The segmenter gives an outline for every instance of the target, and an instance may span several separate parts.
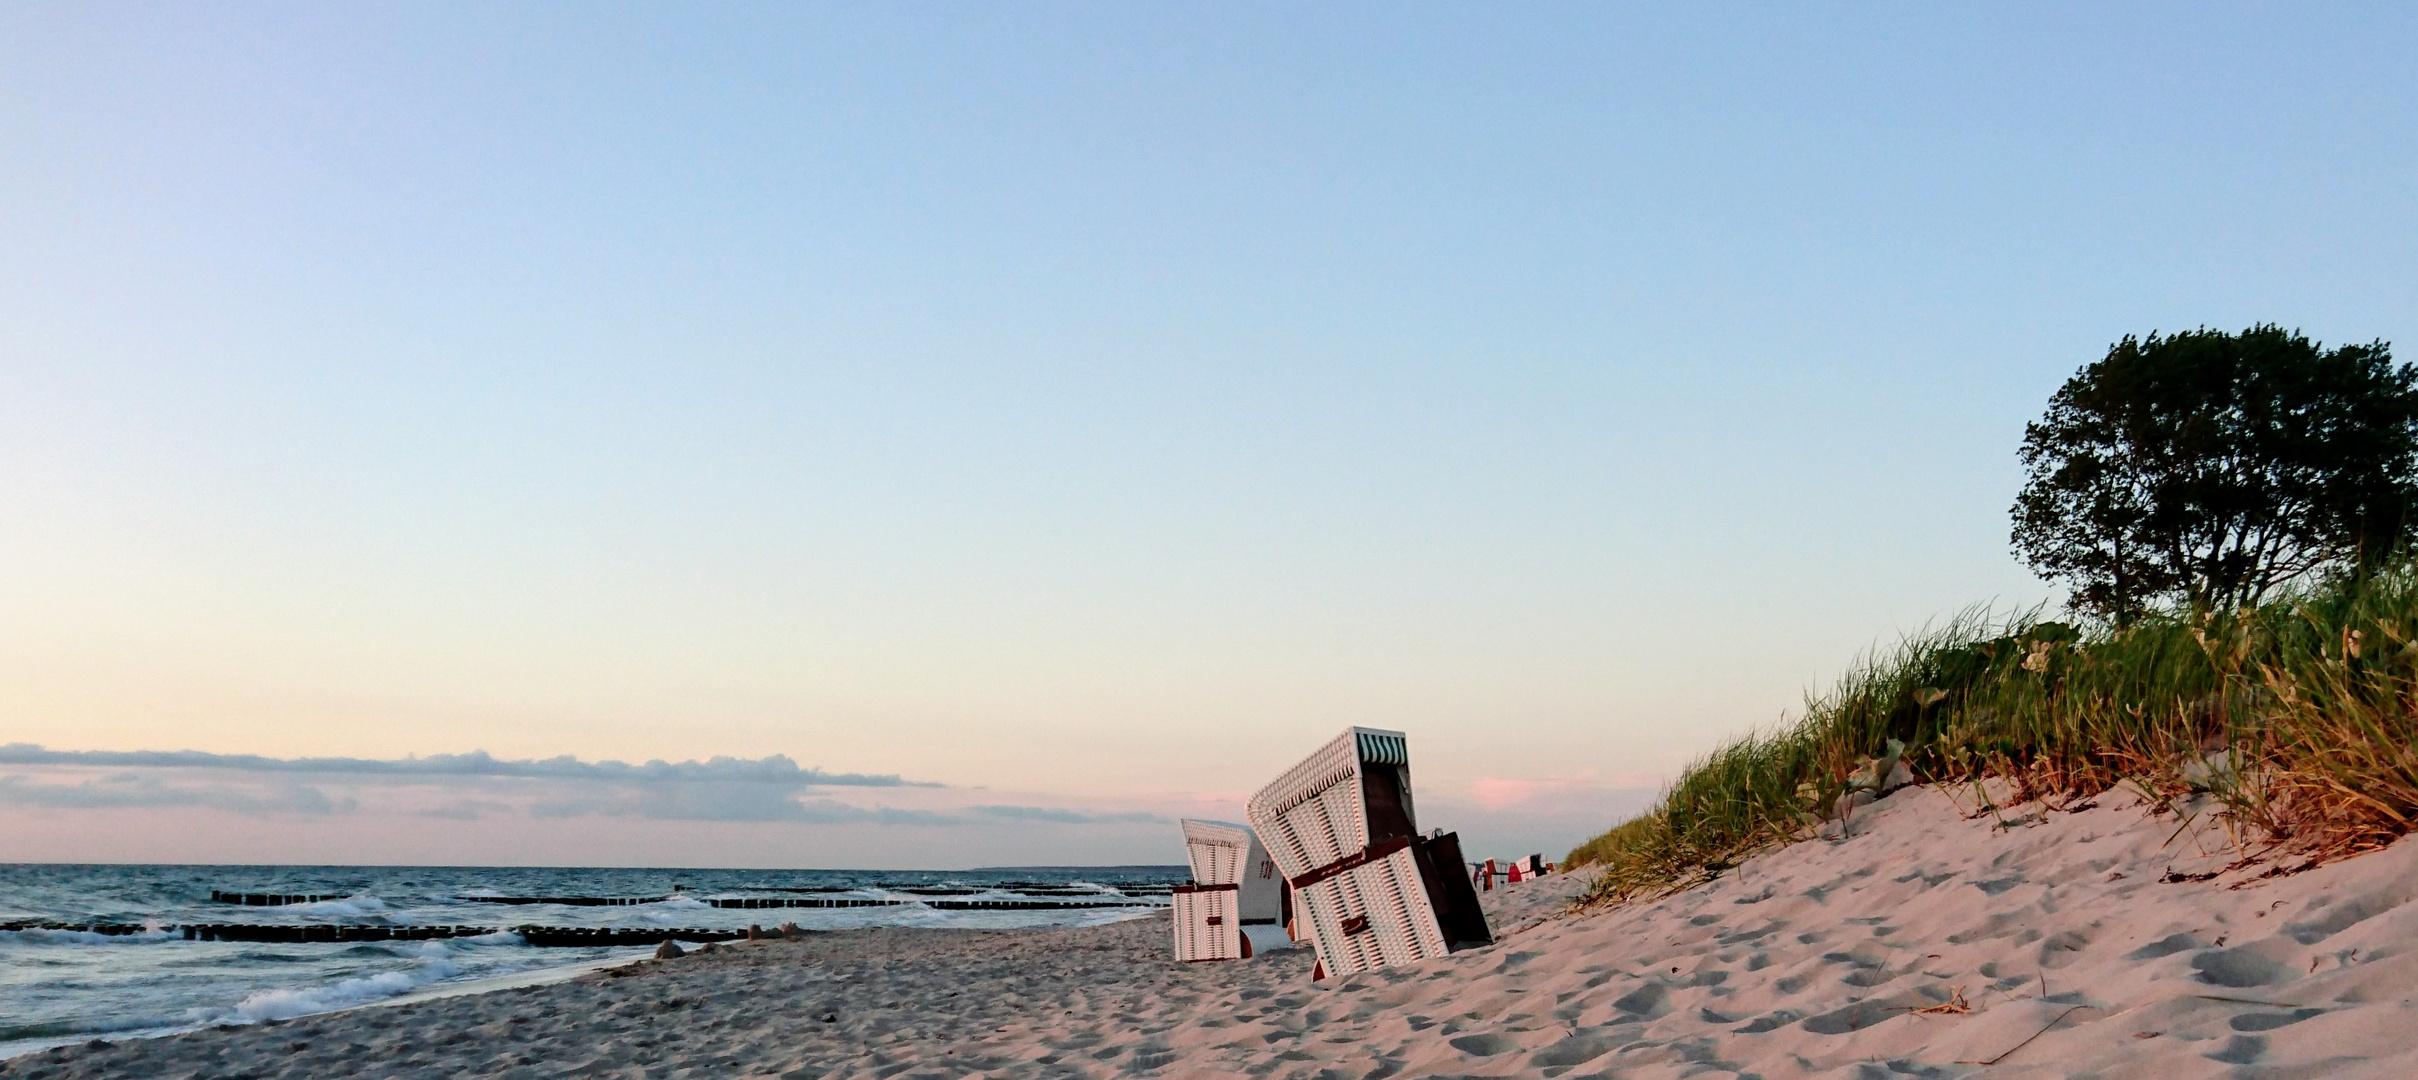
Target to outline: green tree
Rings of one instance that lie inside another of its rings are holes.
[[[2418,517],[2418,366],[2393,363],[2387,342],[2328,348],[2270,323],[2234,334],[2210,330],[2124,339],[2060,388],[2042,419],[2028,425],[2020,455],[2028,479],[2013,509],[2013,547],[2037,573],[2070,586],[2073,607],[2124,621],[2155,600],[2179,600],[2204,609],[2253,604],[2278,585],[2318,572],[2363,571],[2402,553]]]

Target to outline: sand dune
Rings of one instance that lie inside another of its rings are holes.
[[[866,930],[719,951],[560,984],[18,1058],[0,1075],[78,1077],[590,1076],[681,1077],[1233,1076],[1363,1078],[1474,1075],[1661,1077],[2418,1077],[2417,847],[2411,844],[2307,873],[2250,883],[2161,880],[2221,868],[2231,857],[2205,829],[2184,831],[2115,796],[2088,810],[1966,820],[1939,790],[1913,788],[1863,810],[1849,840],[1806,842],[1750,861],[1717,883],[1661,902],[1577,917],[1556,915],[1575,881],[1550,878],[1488,895],[1499,944],[1422,965],[1311,985],[1307,951],[1233,964],[1182,966],[1169,960],[1164,918],[1089,929],[1005,932]]]

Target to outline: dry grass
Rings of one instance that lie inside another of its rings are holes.
[[[1688,768],[1651,811],[1578,847],[1566,861],[1602,868],[1591,902],[1659,895],[1706,880],[1758,850],[1805,837],[1895,739],[1919,779],[1947,783],[2004,782],[2023,800],[2078,800],[2128,780],[2159,800],[2212,799],[2252,849],[2313,864],[2382,845],[2418,826],[2418,574],[2405,570],[2371,579],[2312,587],[2260,608],[2222,614],[2157,613],[2122,629],[2039,622],[2032,612],[2001,618],[1974,610],[1859,663],[1795,723],[1729,743]]]

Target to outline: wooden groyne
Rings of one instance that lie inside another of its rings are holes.
[[[660,928],[503,927],[451,925],[439,926],[407,926],[376,924],[190,924],[153,927],[140,924],[15,922],[0,924],[0,931],[34,930],[91,933],[106,936],[125,936],[161,932],[191,941],[297,944],[409,941],[479,937],[501,933],[516,933],[527,945],[549,947],[600,947],[657,945],[668,940],[690,942],[739,940],[750,936],[746,929]]]
[[[1040,900],[931,900],[922,902],[928,906],[940,910],[1011,910],[1015,911],[1066,910],[1101,908],[1125,908],[1155,906],[1144,901],[1132,900],[1097,902],[1083,902]]]
[[[740,897],[701,897],[686,893],[654,897],[579,897],[462,896],[461,901],[507,905],[628,906],[656,903],[679,898],[693,899],[718,909],[831,909],[883,907],[919,904],[938,910],[965,911],[985,910],[1014,911],[1071,910],[1097,908],[1151,906],[1148,901],[1135,899],[1065,900],[971,900],[934,897],[911,900],[820,896]]]
[[[471,926],[399,926],[376,924],[194,924],[164,929],[181,932],[183,940],[278,943],[338,943],[478,937],[498,932],[498,928]]]
[[[530,946],[565,947],[597,947],[658,945],[665,941],[728,941],[749,938],[749,930],[716,930],[692,929],[542,927],[527,926],[515,929]]]
[[[287,894],[232,892],[212,890],[211,897],[213,902],[251,906],[284,906],[340,900],[348,898],[346,894]]]
[[[139,924],[93,923],[89,924],[77,924],[30,921],[0,922],[0,931],[21,931],[32,930],[92,933],[107,936],[126,936],[150,932],[152,928]]]
[[[1083,902],[1052,900],[970,900],[937,898],[913,900],[840,898],[749,897],[745,898],[714,898],[702,900],[716,908],[746,909],[880,907],[919,904],[937,910],[962,911],[1029,911],[1154,906],[1145,901],[1134,900]]]
[[[911,902],[902,900],[835,897],[750,897],[746,898],[698,898],[703,902],[716,908],[733,909],[773,909],[796,908],[818,909],[884,907],[901,905]]]

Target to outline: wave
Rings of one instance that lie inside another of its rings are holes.
[[[381,918],[386,921],[407,922],[412,920],[392,917],[390,906],[381,898],[365,894],[334,900],[284,906],[281,913],[305,916],[331,916],[341,918]]]
[[[379,943],[389,955],[427,959],[440,959],[452,956],[461,951],[475,949],[525,946],[526,942],[519,933],[507,929],[475,936],[417,941]]]
[[[353,978],[318,987],[265,990],[252,993],[221,1014],[209,1019],[223,1023],[253,1023],[291,1018],[363,1005],[402,994],[425,985],[462,975],[460,968],[443,958],[429,958],[407,970]]]
[[[105,945],[149,944],[178,939],[180,935],[166,931],[154,930],[131,934],[107,935],[85,931],[42,929],[28,929],[0,931],[0,944],[99,946]]]

